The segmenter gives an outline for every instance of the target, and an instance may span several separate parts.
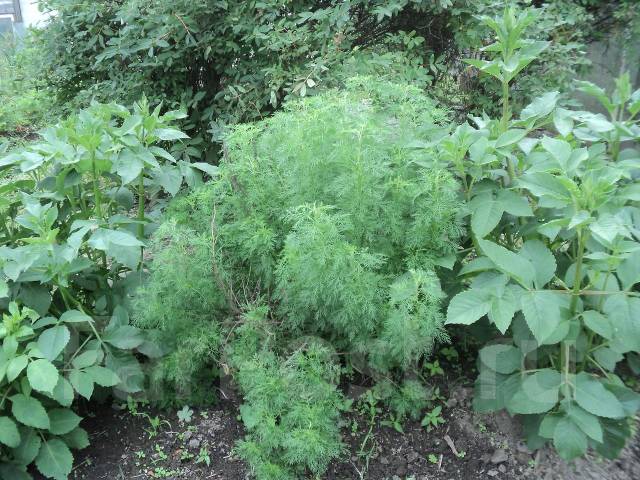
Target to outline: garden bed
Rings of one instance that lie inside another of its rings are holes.
[[[355,412],[345,416],[343,436],[347,449],[340,462],[335,462],[323,478],[339,480],[365,478],[369,479],[462,480],[481,478],[514,479],[591,479],[630,480],[640,478],[640,436],[631,442],[617,461],[607,461],[592,457],[577,460],[572,467],[548,449],[531,453],[521,441],[518,424],[505,413],[485,415],[475,414],[470,406],[471,390],[470,382],[442,378],[438,383],[446,400],[443,412],[445,423],[429,432],[417,422],[407,422],[403,434],[379,423],[384,415],[379,416],[362,452],[362,445],[368,433],[368,418]],[[233,446],[244,434],[242,424],[238,420],[238,402],[230,398],[213,407],[195,411],[191,423],[180,423],[175,412],[148,412],[151,417],[158,415],[170,423],[160,425],[156,436],[147,417],[106,405],[96,407],[94,417],[85,419],[84,426],[90,432],[91,446],[78,455],[78,466],[69,478],[99,480],[139,479],[144,480],[159,478],[200,480],[211,479],[237,480],[246,478],[249,469],[233,453]],[[203,449],[208,453],[210,465],[199,455]]]

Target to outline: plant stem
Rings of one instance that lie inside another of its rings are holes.
[[[500,125],[501,127],[501,131],[504,132],[507,130],[509,121],[511,116],[510,112],[509,91],[509,86],[508,82],[502,81],[502,116]]]
[[[138,210],[137,219],[139,223],[137,228],[138,232],[138,239],[143,242],[144,238],[144,230],[145,200],[144,177],[144,169],[139,173],[138,192]],[[140,247],[140,263],[137,270],[141,270],[143,265],[144,247]]]
[[[94,201],[97,215],[99,219],[102,219],[102,206],[101,195],[99,186],[97,165],[95,155],[95,149],[91,155],[92,166],[93,174],[93,185]]]
[[[577,233],[578,243],[578,247],[576,259],[576,268],[574,278],[574,282],[570,304],[570,316],[574,317],[576,313],[578,299],[581,291],[582,273],[582,266],[585,247],[586,239],[582,232],[582,229],[578,229]],[[563,384],[568,385],[569,384],[570,362],[572,342],[567,341],[563,341],[561,345],[561,360],[560,365],[562,369]],[[568,396],[568,390],[565,391],[565,396]]]

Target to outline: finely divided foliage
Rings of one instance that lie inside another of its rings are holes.
[[[535,448],[550,440],[563,458],[571,459],[584,454],[589,445],[606,457],[616,457],[631,433],[630,422],[640,407],[640,395],[627,388],[614,371],[627,354],[632,358],[640,351],[640,300],[636,291],[640,278],[638,186],[638,151],[632,148],[622,149],[623,142],[640,139],[636,117],[640,109],[640,89],[632,93],[627,73],[618,79],[612,97],[590,82],[580,82],[579,89],[599,99],[610,116],[558,108],[558,92],[551,92],[534,101],[513,119],[509,107],[509,79],[541,49],[522,39],[523,26],[532,21],[533,13],[506,10],[503,18],[484,19],[496,32],[497,42],[485,49],[496,54],[492,60],[472,63],[500,80],[504,88],[503,115],[500,121],[474,117],[475,127],[465,124],[439,146],[441,155],[452,163],[464,183],[468,202],[474,255],[465,261],[459,274],[469,280],[469,288],[453,297],[448,308],[447,323],[468,325],[486,316],[505,337],[480,351],[480,374],[476,383],[475,407],[482,412],[506,408],[512,414],[523,414],[529,444]]]
[[[240,412],[249,436],[236,449],[260,479],[291,478],[310,472],[319,475],[342,450],[337,420],[343,401],[336,388],[339,379],[335,353],[339,351],[349,367],[386,380],[387,398],[395,397],[399,417],[416,416],[425,402],[425,388],[413,388],[401,378],[430,353],[436,340],[445,340],[442,290],[435,269],[451,264],[460,234],[458,186],[450,173],[435,164],[435,156],[415,147],[437,139],[433,134],[447,117],[414,87],[360,77],[352,80],[347,89],[287,104],[286,110],[261,123],[236,126],[227,138],[217,180],[175,203],[158,233],[157,243],[168,250],[155,259],[151,276],[136,302],[137,324],[158,326],[169,336],[179,330],[186,339],[199,334],[186,328],[206,320],[222,330],[223,346],[201,360],[217,363],[236,377],[245,399]],[[194,258],[211,258],[204,275],[200,266],[190,271],[172,267],[175,258],[184,261],[184,248],[191,248]],[[220,303],[208,311],[192,305],[190,292],[174,286],[181,281]],[[172,365],[161,364],[159,376],[169,377]],[[154,312],[169,304],[168,316]]]

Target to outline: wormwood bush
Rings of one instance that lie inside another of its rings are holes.
[[[220,312],[224,310],[224,298],[214,283],[210,227],[210,193],[202,190],[188,196],[180,197],[170,205],[168,216],[171,220],[163,223],[155,233],[150,248],[155,255],[150,267],[151,281],[145,283],[134,300],[133,310],[137,325],[142,328],[155,330],[157,343],[163,345],[167,354],[158,361],[151,374],[150,396],[164,404],[184,399],[201,402],[210,397],[211,367],[219,356],[221,328],[218,320]]]
[[[188,326],[209,324],[225,342],[208,360],[234,375],[246,400],[241,412],[249,435],[237,448],[260,479],[287,478],[305,471],[319,474],[341,450],[336,422],[340,409],[335,361],[325,350],[341,352],[340,361],[366,374],[387,379],[387,387],[403,383],[402,376],[430,353],[435,341],[447,339],[443,326],[443,293],[435,270],[451,264],[460,234],[458,183],[420,147],[436,140],[447,115],[414,87],[361,77],[349,81],[347,89],[288,103],[285,110],[262,122],[235,127],[225,141],[225,154],[215,180],[173,204],[156,237],[157,253],[147,285],[140,292],[135,316],[139,325],[155,326],[187,343],[199,331]],[[409,383],[405,392],[387,392],[386,398],[397,398],[399,417],[414,416],[417,403],[404,393],[420,391]]]
[[[415,88],[360,78],[352,81],[347,92],[336,92],[288,105],[288,110],[258,124],[240,126],[229,136],[220,178],[210,188],[215,189],[216,258],[220,263],[220,278],[230,296],[239,294],[239,285],[248,284],[276,303],[275,311],[286,320],[282,328],[292,334],[313,333],[330,338],[336,347],[364,354],[373,368],[384,371],[398,367],[404,368],[429,351],[435,338],[444,338],[439,307],[443,296],[433,268],[454,252],[460,230],[456,215],[458,207],[456,184],[449,173],[436,167],[429,158],[410,147],[428,136],[445,115]]]
[[[296,478],[308,471],[315,475],[323,473],[331,460],[339,455],[343,448],[340,437],[338,416],[345,403],[336,387],[339,375],[339,367],[331,356],[332,350],[316,340],[304,342],[292,352],[279,355],[273,351],[273,346],[267,337],[276,334],[268,322],[268,309],[264,307],[249,309],[244,317],[245,323],[238,328],[236,341],[229,348],[229,357],[232,365],[237,371],[236,380],[244,397],[240,412],[249,435],[236,446],[237,453],[249,463],[257,478],[264,479],[287,479]]]

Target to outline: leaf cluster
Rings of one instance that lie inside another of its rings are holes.
[[[610,116],[558,108],[559,92],[547,93],[524,108],[517,119],[507,109],[500,120],[473,117],[475,127],[465,123],[439,145],[440,154],[460,174],[468,202],[470,256],[463,260],[459,273],[469,287],[454,296],[448,307],[447,323],[469,325],[486,316],[504,337],[480,350],[474,405],[483,412],[506,408],[510,413],[528,416],[525,423],[530,445],[537,447],[550,440],[565,460],[584,455],[589,445],[608,458],[617,456],[630,432],[628,420],[640,409],[640,395],[627,388],[615,372],[617,364],[628,354],[632,359],[640,349],[640,331],[635,320],[639,307],[637,287],[640,281],[637,180],[638,152],[633,145],[640,137],[637,115],[640,110],[640,89],[633,93],[626,73],[617,80],[615,90],[610,96],[593,84],[581,82],[579,88],[600,100]],[[504,17],[493,21],[497,30],[504,31],[498,42],[517,41],[522,32],[508,10]],[[511,67],[498,61],[496,77],[503,80]],[[504,44],[494,50],[504,53]],[[508,103],[509,92],[507,88],[504,101]]]
[[[159,107],[152,112],[144,99],[131,110],[118,105],[94,105],[42,132],[40,140],[23,148],[3,152],[0,164],[2,198],[0,202],[0,309],[3,315],[0,356],[0,473],[7,478],[30,478],[26,468],[32,463],[48,478],[65,479],[72,470],[73,457],[68,448],[84,448],[88,443],[86,432],[78,427],[81,418],[73,412],[76,394],[88,400],[98,388],[113,388],[122,393],[140,392],[144,386],[144,373],[138,359],[141,355],[157,357],[163,352],[151,333],[130,325],[126,307],[132,291],[140,280],[146,236],[154,227],[144,205],[153,201],[160,212],[162,192],[175,193],[184,180],[201,182],[199,165],[182,165],[162,146],[185,135],[171,125],[181,115],[178,111],[161,115]]]

